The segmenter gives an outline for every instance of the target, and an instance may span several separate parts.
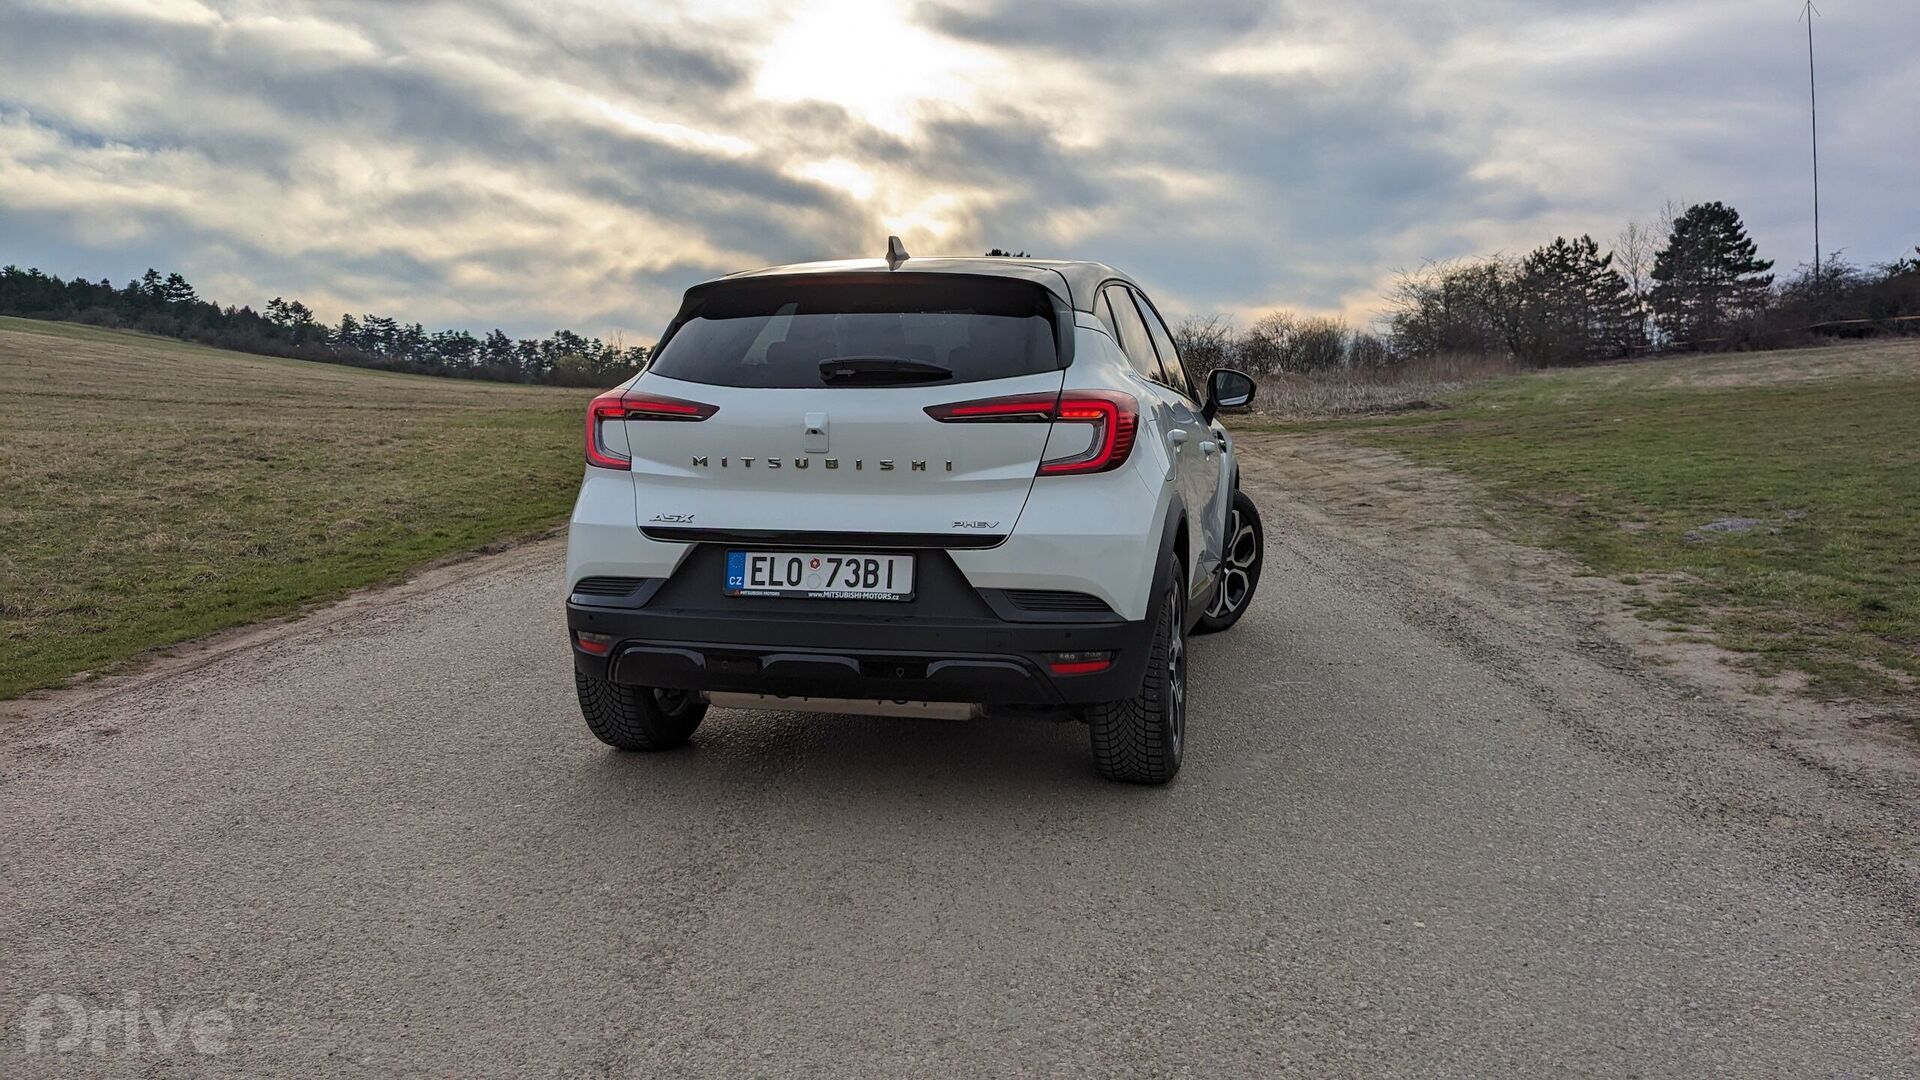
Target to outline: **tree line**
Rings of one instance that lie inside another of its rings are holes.
[[[1521,257],[1494,256],[1435,263],[1399,275],[1378,328],[1354,329],[1340,319],[1275,312],[1242,329],[1224,315],[1197,316],[1183,321],[1176,335],[1197,368],[1232,364],[1260,374],[1383,367],[1450,354],[1503,357],[1527,366],[1564,366],[1611,360],[1656,350],[1716,350],[1784,347],[1870,333],[1920,332],[1920,253],[1870,268],[1855,267],[1838,254],[1777,281],[1771,260],[1762,259],[1736,209],[1713,201],[1681,208],[1670,204],[1657,223],[1629,223],[1606,251],[1589,235],[1556,238]]]
[[[1447,354],[1500,357],[1536,367],[1600,362],[1658,349],[1714,350],[1806,344],[1844,333],[1920,332],[1920,254],[1864,269],[1837,254],[1778,281],[1733,207],[1712,201],[1682,208],[1670,204],[1656,223],[1629,223],[1606,251],[1590,236],[1556,238],[1521,257],[1494,256],[1435,263],[1399,275],[1379,327],[1359,330],[1335,318],[1274,311],[1244,328],[1222,315],[1184,319],[1175,333],[1190,364],[1201,371],[1228,364],[1259,373],[1381,368]],[[182,275],[151,270],[122,287],[9,266],[0,270],[0,314],[127,328],[248,352],[431,375],[583,387],[612,386],[644,367],[650,350],[560,330],[543,339],[514,339],[497,329],[478,337],[464,330],[426,331],[421,324],[366,313],[323,325],[303,302],[276,297],[262,311],[205,301]],[[988,255],[1025,257],[996,247]]]
[[[583,336],[564,328],[545,338],[514,339],[497,328],[480,337],[463,330],[426,331],[422,325],[379,315],[343,315],[337,324],[322,324],[304,303],[275,296],[263,311],[208,302],[179,272],[163,275],[153,268],[118,289],[109,281],[70,280],[11,265],[0,269],[0,314],[131,329],[239,351],[412,373],[511,382],[587,387],[607,387],[630,377],[647,362],[648,348]]]

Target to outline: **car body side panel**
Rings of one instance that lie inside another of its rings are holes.
[[[1207,517],[1218,472],[1217,461],[1205,453],[1204,443],[1212,436],[1197,407],[1181,393],[1140,372],[1142,365],[1159,372],[1157,353],[1143,357],[1141,365],[1129,361],[1124,344],[1112,336],[1103,317],[1085,318],[1086,331],[1077,347],[1107,351],[1129,383],[1127,389],[1140,400],[1142,417],[1141,449],[1152,449],[1158,472],[1179,492],[1178,500],[1185,509],[1190,539],[1186,582],[1190,597],[1205,584],[1220,543]],[[1102,288],[1111,303],[1125,306],[1114,310],[1121,318],[1132,318],[1142,331],[1137,347],[1144,351],[1153,349],[1128,286],[1119,281],[1110,281]],[[1103,345],[1085,344],[1097,338]]]
[[[1167,402],[1171,420],[1187,432],[1187,441],[1178,448],[1181,480],[1193,527],[1195,574],[1189,586],[1201,589],[1217,570],[1225,540],[1221,526],[1226,514],[1220,487],[1223,474],[1223,444],[1216,436],[1215,427],[1204,415],[1199,389],[1185,369],[1172,336],[1149,297],[1136,285],[1131,291],[1138,313],[1148,329],[1163,377],[1155,386]]]

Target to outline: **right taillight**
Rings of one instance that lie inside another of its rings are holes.
[[[1108,390],[1071,390],[1057,395],[1032,394],[928,406],[924,411],[934,419],[948,423],[1025,423],[1086,424],[1093,427],[1089,448],[1066,457],[1043,460],[1038,469],[1039,476],[1094,473],[1116,469],[1126,462],[1135,441],[1139,419],[1137,399],[1123,392]]]
[[[1065,458],[1043,461],[1039,471],[1041,475],[1052,475],[1101,472],[1117,468],[1126,462],[1134,443],[1138,424],[1138,402],[1133,396],[1117,391],[1079,391],[1062,394],[1054,423],[1077,423],[1094,425],[1094,433],[1090,447],[1084,452]]]
[[[703,421],[718,412],[718,406],[635,391],[615,389],[600,394],[590,402],[586,416],[585,453],[588,464],[598,467],[625,471],[631,468],[631,457],[607,447],[601,428],[605,422],[616,420],[685,422]]]

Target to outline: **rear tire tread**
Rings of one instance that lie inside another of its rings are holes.
[[[1140,784],[1164,784],[1178,772],[1180,762],[1174,755],[1165,718],[1168,701],[1166,673],[1171,620],[1164,610],[1155,631],[1149,658],[1147,677],[1139,695],[1131,698],[1088,706],[1084,715],[1089,725],[1091,748],[1098,773],[1109,780]],[[1171,598],[1164,603],[1171,607]]]
[[[593,734],[602,742],[618,749],[644,752],[671,749],[687,742],[704,717],[708,706],[702,701],[688,701],[678,712],[670,713],[660,707],[651,688],[623,685],[575,671],[576,689],[582,715]]]

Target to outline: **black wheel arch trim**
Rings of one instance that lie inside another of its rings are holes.
[[[1179,530],[1187,515],[1183,500],[1176,496],[1170,502],[1162,527],[1162,535],[1154,571],[1156,582],[1150,589],[1147,619],[1150,624],[1158,624],[1165,592],[1157,587],[1157,579],[1162,567],[1172,562]],[[1190,616],[1195,607],[1194,598],[1188,597],[1188,612]],[[1176,573],[1184,575],[1190,572],[1190,567],[1176,567]],[[1192,558],[1191,545],[1194,539],[1189,535],[1188,559]]]

